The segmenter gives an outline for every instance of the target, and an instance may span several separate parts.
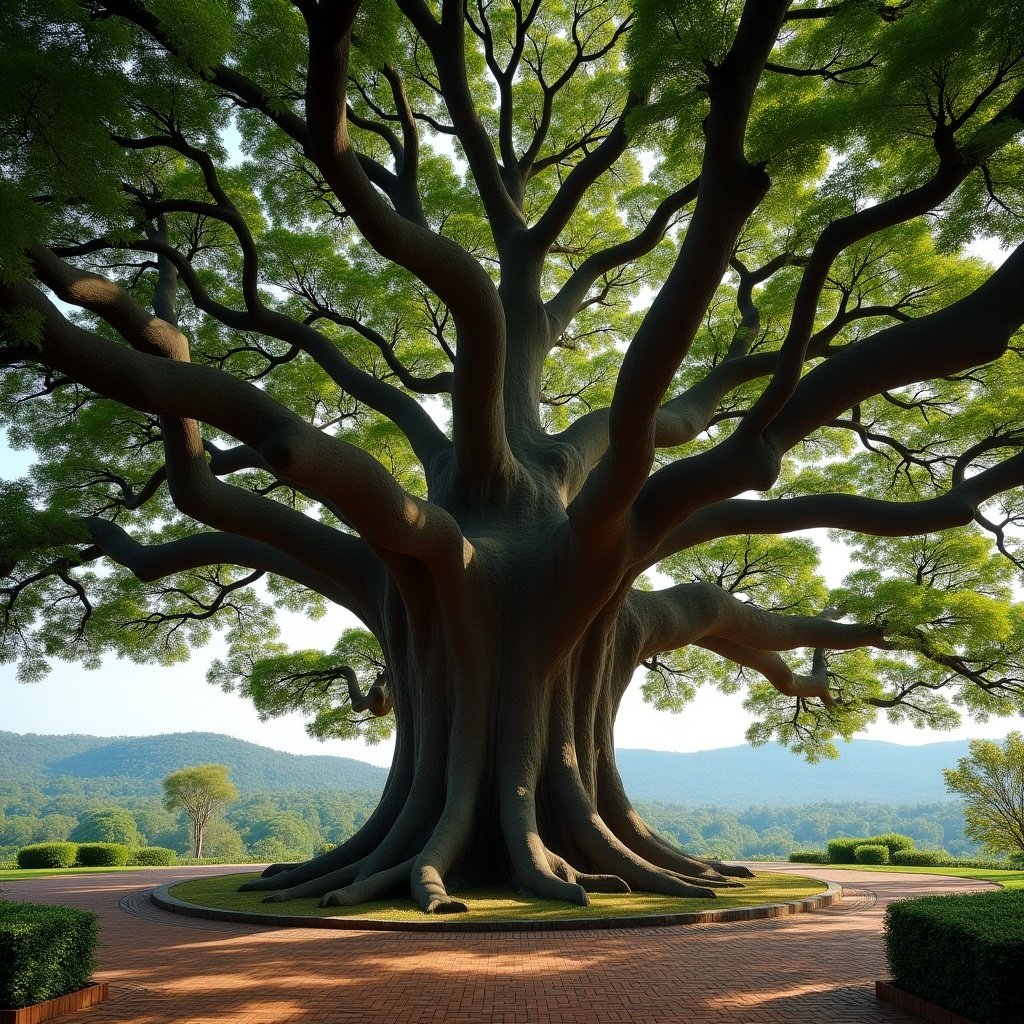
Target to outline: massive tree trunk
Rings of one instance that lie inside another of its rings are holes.
[[[328,905],[350,905],[370,899],[409,894],[429,913],[465,910],[448,892],[481,885],[512,883],[521,891],[585,906],[588,892],[627,892],[634,889],[680,896],[711,896],[714,888],[742,884],[733,878],[750,873],[686,856],[650,831],[629,803],[616,769],[612,747],[613,714],[643,651],[643,609],[620,593],[574,637],[566,639],[557,624],[572,618],[572,593],[587,580],[565,581],[552,563],[559,527],[507,527],[490,535],[472,537],[473,555],[460,578],[448,587],[421,586],[415,575],[382,592],[381,640],[388,662],[387,684],[399,727],[395,760],[380,806],[359,833],[334,851],[297,866],[276,865],[246,890],[275,890],[272,901],[315,895]]]

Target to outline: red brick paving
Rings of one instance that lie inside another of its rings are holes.
[[[18,881],[9,885],[8,898],[60,903],[97,911],[103,924],[97,979],[110,982],[110,1001],[74,1015],[79,1024],[343,1024],[431,1024],[728,1024],[911,1024],[919,1019],[874,998],[874,980],[887,977],[881,941],[882,912],[888,900],[932,892],[986,888],[986,883],[936,876],[813,869],[813,873],[861,891],[831,909],[774,920],[652,929],[526,933],[428,933],[310,930],[245,926],[179,917],[152,907],[143,894],[157,884],[220,870],[207,867]]]

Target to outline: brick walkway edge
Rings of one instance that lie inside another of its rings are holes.
[[[236,868],[149,869],[116,874],[64,876],[8,884],[8,898],[64,904],[98,912],[102,927],[97,980],[109,982],[110,1001],[67,1018],[74,1024],[343,1024],[415,1024],[445,1021],[454,1024],[725,1024],[876,1024],[914,1024],[919,1019],[875,997],[875,981],[887,977],[881,938],[882,915],[887,901],[929,893],[989,888],[987,883],[948,877],[880,872],[831,871],[826,867],[759,863],[754,869],[794,870],[843,885],[847,898],[829,909],[774,919],[660,928],[614,928],[601,931],[513,932],[508,933],[336,931],[258,926],[180,917],[152,906],[148,893],[158,885]]]

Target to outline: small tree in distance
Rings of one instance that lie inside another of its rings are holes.
[[[162,783],[165,794],[165,805],[168,810],[182,809],[188,817],[192,840],[192,857],[201,858],[205,827],[219,810],[238,797],[238,790],[228,777],[229,769],[226,765],[207,764],[182,769],[167,776]]]
[[[1001,745],[991,740],[973,740],[970,744],[970,756],[959,759],[957,769],[948,769],[943,772],[947,789],[965,799],[965,833],[993,853],[1024,854],[1024,738],[1020,732],[1010,732]]]

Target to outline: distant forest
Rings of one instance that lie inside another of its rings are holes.
[[[183,820],[163,808],[160,781],[172,771],[197,763],[226,763],[242,795],[208,831],[204,855],[219,858],[299,859],[350,836],[374,809],[388,772],[382,768],[347,758],[286,754],[217,734],[196,733],[124,738],[34,736],[0,732],[0,863],[12,861],[17,848],[37,841],[112,839],[95,833],[96,816],[116,808],[131,814],[119,816],[119,829],[136,845],[165,846],[186,854],[189,840]],[[920,848],[941,848],[962,857],[978,851],[964,835],[961,805],[954,801],[913,799],[918,794],[942,793],[939,764],[955,765],[956,743],[917,748],[862,741],[852,745],[842,787],[832,765],[809,766],[782,750],[741,748],[686,754],[640,751],[619,751],[624,779],[643,816],[664,835],[695,854],[737,859],[786,856],[794,849],[822,848],[831,837],[895,831],[910,835]],[[848,798],[849,793],[891,793],[870,777],[884,773],[901,780],[902,802]],[[682,802],[687,792],[708,793],[720,801],[703,805]],[[712,781],[743,780],[731,790]],[[831,799],[815,799],[826,782]],[[764,804],[748,806],[750,797],[760,796]],[[807,802],[793,805],[793,794],[802,795]],[[683,799],[662,799],[663,792]]]
[[[828,838],[843,835],[871,835],[894,830],[911,836],[920,848],[943,848],[956,855],[976,854],[976,847],[963,835],[961,806],[955,802],[902,805],[863,803],[817,803],[779,807],[750,807],[745,810],[638,802],[638,809],[654,827],[692,853],[734,859],[787,855],[794,849],[823,848]],[[240,858],[250,856],[271,860],[307,857],[325,843],[337,843],[351,835],[372,811],[380,795],[372,792],[283,791],[245,794],[227,809],[223,820],[210,829],[204,854],[211,857]],[[90,815],[113,807],[130,811],[143,844],[168,847],[187,854],[189,834],[177,815],[166,811],[158,797],[124,796],[120,786],[107,787],[104,780],[82,780],[62,776],[42,787],[0,779],[0,864],[12,860],[18,847],[33,842],[68,839]]]

